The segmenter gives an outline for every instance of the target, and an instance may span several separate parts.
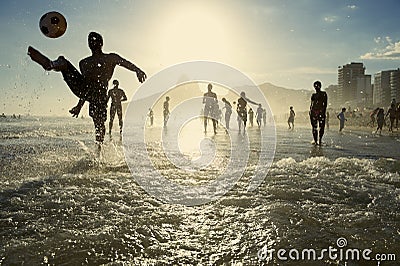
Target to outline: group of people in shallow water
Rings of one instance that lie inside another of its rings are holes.
[[[309,114],[310,120],[312,126],[313,142],[318,145],[322,144],[322,139],[325,129],[325,125],[328,125],[329,113],[327,110],[327,102],[328,98],[326,92],[321,91],[321,81],[317,81],[313,84],[316,92],[311,97],[311,102]],[[370,125],[374,126],[375,122],[377,122],[377,128],[375,132],[381,134],[383,126],[385,125],[387,117],[389,117],[389,132],[393,132],[393,128],[398,128],[400,117],[400,103],[396,103],[395,99],[393,99],[386,113],[385,113],[384,109],[379,107],[372,111],[370,115],[371,120],[366,126]],[[339,131],[341,133],[347,120],[345,116],[346,108],[342,108],[340,113],[336,116],[339,121]],[[294,121],[295,113],[292,106],[290,108],[288,122],[289,130],[294,130]]]
[[[245,92],[241,92],[237,102],[237,120],[240,134],[243,128],[243,132],[245,132],[247,124],[248,118],[247,114],[249,114],[250,122],[251,127],[253,123],[254,113],[251,108],[247,112],[247,104],[249,103],[258,106],[256,113],[256,117],[258,126],[260,128],[262,124],[263,116],[265,120],[266,114],[266,110],[262,108],[262,103],[257,103],[246,96]],[[208,120],[211,119],[213,126],[214,134],[218,133],[217,132],[217,124],[221,114],[218,102],[216,93],[212,92],[212,84],[208,84],[208,90],[203,96],[203,101],[204,107],[203,111],[204,131],[206,134],[207,130]],[[225,126],[228,131],[230,128],[230,122],[232,111],[232,105],[226,98],[222,98],[222,102],[224,103],[223,111],[225,108]],[[234,101],[233,104],[236,104]]]
[[[113,121],[116,113],[118,115],[120,131],[122,133],[123,124],[122,115],[122,107],[121,102],[128,100],[123,90],[119,88],[119,83],[117,79],[113,81],[113,88],[108,91],[108,84],[114,72],[115,66],[121,66],[136,73],[139,82],[144,82],[147,77],[145,73],[134,64],[115,53],[105,53],[102,51],[103,45],[103,37],[98,33],[94,32],[90,32],[88,36],[88,45],[92,54],[79,62],[79,71],[63,56],[59,56],[56,60],[52,61],[33,47],[28,46],[28,54],[32,60],[39,64],[47,71],[52,71],[61,72],[64,80],[70,89],[79,99],[78,103],[69,111],[73,117],[78,117],[81,110],[85,102],[89,102],[89,114],[93,121],[95,132],[95,138],[98,143],[103,143],[106,130],[105,123],[107,119],[107,108],[109,99],[111,98],[109,130],[110,136],[112,131]],[[257,122],[261,127],[261,121],[265,111],[262,106],[247,98],[244,92],[242,92],[237,102],[237,109],[239,126],[239,130],[245,130],[247,121],[247,103],[258,104],[257,115]],[[216,134],[218,102],[216,94],[212,90],[212,86],[210,83],[208,87],[208,92],[204,94],[204,116],[211,118],[213,124],[214,132]],[[232,111],[232,106],[224,97],[226,126],[229,130],[229,122]],[[163,106],[164,126],[166,126],[169,116],[169,97],[167,96]],[[153,111],[149,109],[149,115],[152,123],[154,118]],[[207,131],[208,119],[204,119],[204,130]]]
[[[222,116],[222,111],[225,110],[224,118],[226,131],[230,129],[230,122],[233,108],[231,103],[225,98],[221,99],[224,105],[221,109],[219,105],[217,94],[212,91],[213,85],[208,83],[207,92],[203,96],[203,101],[204,107],[201,112],[201,117],[203,121],[204,129],[204,133],[207,133],[207,128],[210,120],[211,120],[214,134],[217,134],[217,128]],[[245,92],[241,92],[240,97],[237,101],[237,106],[236,110],[238,115],[238,120],[239,134],[242,130],[245,132],[248,118],[246,114],[249,114],[250,125],[253,126],[254,112],[251,107],[247,112],[247,102],[258,106],[256,113],[256,118],[259,129],[262,125],[262,121],[266,125],[266,110],[262,108],[262,104],[254,102],[246,96]],[[166,96],[163,106],[164,127],[166,127],[170,115],[169,106],[170,97]],[[150,125],[153,125],[153,111],[149,109],[148,117],[150,118]],[[236,102],[232,103],[236,105]]]
[[[123,121],[122,120],[121,102],[126,100],[126,96],[122,89],[118,88],[119,84],[118,80],[113,81],[114,88],[107,92],[108,88],[108,84],[114,72],[115,66],[121,66],[136,73],[139,82],[144,82],[147,77],[144,71],[134,64],[115,53],[105,53],[102,51],[103,43],[103,37],[98,33],[94,32],[90,32],[88,36],[88,45],[93,55],[83,58],[79,63],[80,72],[64,56],[59,56],[56,60],[52,61],[31,46],[28,47],[28,54],[32,60],[39,64],[47,71],[54,71],[61,72],[66,83],[70,89],[79,99],[78,104],[69,111],[74,117],[78,116],[85,102],[89,102],[89,114],[94,122],[96,141],[100,143],[104,142],[105,128],[105,122],[107,118],[107,104],[110,98],[112,99],[110,111],[110,117],[109,132],[111,133],[112,126],[115,113],[118,114],[120,130],[122,132]],[[321,83],[318,81],[313,84],[316,91],[311,97],[310,118],[313,130],[313,137],[316,144],[321,142],[324,132],[327,101],[327,97],[326,93],[321,91]],[[265,117],[265,109],[259,104],[246,97],[245,92],[241,92],[240,97],[237,101],[237,108],[239,132],[243,129],[245,132],[247,121],[247,103],[253,104],[258,106],[256,113],[257,121],[258,125],[261,126],[261,122]],[[218,115],[217,111],[219,110],[217,96],[212,90],[212,85],[208,84],[208,91],[203,96],[204,112],[204,117],[211,117],[214,133],[216,133]],[[225,124],[227,129],[229,129],[230,116],[232,113],[232,106],[228,100],[223,98],[225,113]],[[166,125],[169,115],[169,97],[167,97],[163,107],[164,125]],[[207,132],[208,119],[204,119],[204,131]]]
[[[104,141],[108,102],[111,97],[109,132],[111,134],[115,114],[118,114],[120,134],[122,133],[123,123],[121,102],[127,100],[126,94],[119,86],[118,80],[113,81],[113,88],[108,91],[108,84],[114,72],[115,66],[121,66],[135,73],[139,82],[144,82],[148,76],[139,67],[115,53],[106,53],[102,52],[103,38],[99,33],[90,32],[88,36],[88,45],[92,54],[79,62],[79,72],[64,56],[59,56],[56,60],[52,61],[31,46],[28,47],[28,54],[32,60],[39,64],[47,71],[55,71],[60,72],[69,88],[79,99],[78,104],[69,111],[74,117],[78,116],[85,102],[89,102],[89,114],[92,118],[95,130],[96,141],[100,144]],[[312,130],[313,140],[316,145],[321,144],[324,133],[327,115],[327,93],[321,90],[322,85],[320,81],[316,81],[313,85],[315,90],[311,97],[311,102],[309,114]],[[241,92],[240,98],[233,104],[237,104],[236,110],[238,115],[239,132],[246,130],[248,114],[252,125],[253,110],[247,111],[247,103],[257,105],[256,118],[258,126],[266,122],[266,110],[259,104],[246,97],[245,92]],[[204,131],[207,132],[209,118],[211,119],[214,133],[217,133],[217,123],[220,113],[217,96],[212,90],[212,84],[208,84],[208,91],[203,95],[204,113]],[[393,130],[394,122],[400,119],[400,105],[392,104],[385,116],[383,108],[376,108],[372,117],[376,117],[378,125],[377,131],[382,129],[384,118],[389,116],[390,120],[389,130]],[[232,112],[232,105],[226,98],[222,98],[225,111],[225,128],[230,129],[230,119]],[[167,96],[163,106],[164,126],[166,126],[169,116],[169,97]],[[294,122],[295,112],[291,106],[288,122],[289,129],[294,129]],[[337,116],[340,121],[340,130],[343,130],[345,109]],[[151,124],[153,124],[154,114],[150,108],[149,113]]]
[[[386,120],[388,116],[389,118],[389,127],[388,125],[389,132],[393,132],[394,128],[398,129],[399,122],[400,118],[400,103],[396,103],[396,99],[393,99],[386,113],[384,109],[380,107],[378,107],[371,112],[370,115],[370,120],[367,125],[369,126],[369,125],[373,127],[375,126],[375,121],[377,124],[377,128],[375,132],[381,134],[383,126],[386,124]]]
[[[18,116],[14,114],[10,116],[11,118],[16,119],[18,118],[19,120],[21,117],[21,115],[18,115]],[[4,114],[6,113],[2,113],[0,116],[0,118],[6,118],[8,117]]]
[[[373,132],[376,134],[378,133],[381,134],[383,127],[386,123],[387,118],[389,117],[389,124],[388,126],[389,132],[393,132],[393,129],[396,128],[398,129],[398,122],[400,118],[400,103],[396,104],[395,98],[393,99],[391,104],[386,113],[384,109],[380,107],[375,108],[370,114],[370,121],[365,125],[374,127],[376,121],[377,125],[377,129]],[[343,132],[342,131],[347,120],[345,116],[346,108],[342,108],[341,112],[336,116],[339,120],[339,132]]]

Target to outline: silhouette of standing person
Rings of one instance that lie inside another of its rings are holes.
[[[263,121],[263,125],[266,126],[267,119],[267,115],[266,110],[264,107],[263,110],[262,117]]]
[[[226,98],[222,98],[222,100],[224,103],[225,104],[223,108],[221,109],[225,109],[225,125],[227,129],[230,129],[230,120],[232,112],[232,106],[229,101],[226,100]]]
[[[326,92],[320,90],[322,85],[320,81],[315,81],[313,85],[316,91],[311,97],[311,102],[309,114],[312,127],[312,132],[315,145],[321,145],[322,138],[324,134],[325,122],[326,116],[327,100],[327,96]],[[319,132],[317,131],[319,126]]]
[[[113,122],[116,112],[119,120],[120,134],[122,134],[123,121],[122,118],[122,106],[121,102],[127,100],[127,98],[125,93],[120,87],[119,89],[119,84],[118,80],[114,80],[113,83],[114,87],[108,91],[108,97],[107,101],[111,98],[110,116],[109,127],[109,134],[111,138],[111,135]]]
[[[376,116],[380,109],[379,107],[375,109],[370,113],[370,120],[367,124],[367,127],[370,123],[371,124],[373,128],[376,120]]]
[[[153,126],[154,118],[154,113],[152,109],[150,107],[149,110],[148,116],[150,120],[150,126]]]
[[[254,112],[252,108],[249,108],[248,115],[249,113],[249,123],[252,128],[253,126],[254,116]]]
[[[290,130],[294,130],[294,125],[295,113],[292,105],[291,107],[290,105],[290,109],[288,121],[289,130],[292,129]]]
[[[105,53],[102,51],[103,43],[103,37],[98,33],[94,32],[90,32],[88,36],[88,45],[92,53],[89,57],[82,59],[79,63],[80,72],[66,59],[60,55],[57,60],[52,61],[31,46],[28,47],[28,54],[32,60],[39,64],[47,71],[53,70],[62,73],[64,79],[70,89],[79,99],[78,104],[69,111],[74,117],[78,117],[81,109],[86,100],[89,102],[89,114],[92,118],[94,124],[96,135],[96,141],[101,144],[104,140],[105,130],[105,123],[107,116],[107,91],[108,83],[112,76],[116,66],[121,66],[136,73],[139,82],[144,82],[146,78],[146,74],[134,64],[115,53]]]
[[[395,122],[396,116],[396,110],[395,103],[392,103],[389,109],[388,110],[386,116],[385,115],[385,119],[388,115],[390,120],[389,131],[393,132],[394,120]]]
[[[264,117],[263,118],[264,110],[265,109],[263,109],[261,104],[260,103],[256,111],[256,118],[257,124],[259,129],[260,128],[262,124],[262,120]]]
[[[238,99],[237,104],[238,122],[239,132],[240,134],[242,126],[243,124],[243,129],[245,133],[247,121],[247,102],[257,105],[259,104],[255,102],[246,97],[245,92],[241,92],[240,95],[241,97]]]
[[[339,132],[342,132],[343,129],[345,124],[345,120],[346,122],[347,120],[345,117],[346,108],[342,108],[341,114],[340,112],[337,116],[338,120],[339,118],[340,123]]]
[[[167,95],[163,104],[163,111],[164,123],[164,127],[166,127],[169,117],[170,112],[169,109],[169,103],[170,97],[168,96]]]
[[[208,118],[211,118],[213,124],[214,134],[216,134],[217,118],[218,104],[217,97],[216,93],[212,92],[212,84],[208,84],[208,92],[205,93],[203,97],[203,104],[205,104],[204,109],[204,131],[206,134],[207,130],[207,124]]]
[[[383,108],[379,108],[377,115],[377,129],[375,133],[378,133],[378,130],[380,135],[381,135],[382,130],[384,123],[385,117],[384,110]]]

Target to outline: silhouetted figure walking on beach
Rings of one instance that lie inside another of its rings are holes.
[[[339,120],[340,125],[339,132],[342,132],[343,129],[345,124],[345,120],[346,122],[347,120],[345,117],[346,108],[342,108],[342,110],[337,116],[337,117]]]
[[[122,106],[121,102],[127,100],[127,98],[125,93],[120,87],[119,89],[119,84],[118,80],[114,80],[113,83],[114,87],[108,91],[108,97],[107,101],[111,98],[110,116],[109,127],[109,134],[111,138],[111,135],[113,122],[116,112],[119,120],[120,134],[122,134],[123,121],[122,118]]]
[[[293,109],[293,106],[290,106],[290,110],[289,114],[288,123],[289,128],[288,129],[294,130],[294,125],[295,113]]]
[[[253,127],[254,113],[253,109],[251,108],[250,107],[248,112],[249,116],[249,123],[251,127]]]
[[[257,109],[256,112],[256,119],[258,127],[259,128],[261,127],[262,123],[262,119],[264,118],[263,113],[264,115],[264,109],[262,108],[262,104],[259,104]]]
[[[389,131],[393,132],[394,120],[395,122],[396,116],[396,110],[395,105],[393,102],[387,112],[387,113],[385,117],[389,116],[390,121],[389,130]]]
[[[168,96],[167,95],[163,104],[163,111],[164,123],[164,127],[166,127],[169,117],[170,113],[169,108],[169,103],[170,97]]]
[[[203,104],[205,104],[204,109],[204,131],[206,134],[207,130],[207,124],[208,118],[211,118],[213,124],[214,134],[216,134],[217,121],[218,109],[219,109],[218,104],[217,97],[216,93],[212,92],[212,84],[208,84],[208,92],[204,94],[203,99]]]
[[[149,110],[148,116],[150,120],[150,126],[153,126],[154,118],[154,113],[152,109],[150,107]]]
[[[66,59],[61,55],[57,60],[52,61],[31,46],[28,47],[28,54],[32,60],[41,65],[44,69],[48,71],[52,70],[61,72],[65,81],[73,93],[80,99],[77,105],[69,111],[74,117],[78,117],[81,109],[86,100],[89,102],[89,115],[92,117],[96,133],[96,140],[100,143],[104,142],[105,128],[105,123],[107,116],[107,91],[108,83],[112,76],[115,68],[118,65],[123,67],[136,73],[139,82],[144,82],[146,78],[146,74],[134,64],[114,53],[107,54],[102,52],[103,43],[103,39],[101,35],[95,32],[91,32],[88,36],[88,45],[93,55],[79,61],[80,72]]]
[[[264,107],[263,110],[262,117],[263,121],[263,125],[266,126],[267,119],[267,115],[266,110]]]
[[[313,85],[316,91],[311,97],[311,101],[310,110],[309,114],[312,127],[312,132],[315,145],[321,145],[322,139],[324,132],[326,115],[327,101],[327,96],[326,92],[322,91],[321,90],[322,85],[320,81],[316,81]],[[318,132],[318,126],[319,128],[319,135]]]
[[[371,125],[373,128],[376,120],[376,117],[375,117],[380,109],[379,107],[375,109],[370,113],[370,120],[367,124],[367,126],[371,124]]]
[[[377,125],[378,125],[377,129],[375,133],[379,133],[377,132],[379,131],[380,136],[381,134],[384,123],[385,117],[384,113],[384,109],[380,108],[379,109],[379,110],[377,114]]]
[[[226,100],[226,98],[222,98],[222,100],[224,103],[225,104],[223,108],[221,109],[225,109],[225,123],[226,129],[230,129],[230,120],[232,112],[232,106],[229,101]]]
[[[243,130],[245,133],[247,121],[247,102],[257,105],[259,104],[255,102],[246,97],[245,92],[241,92],[240,95],[241,97],[238,99],[237,104],[238,121],[239,133],[241,132],[242,124],[243,126]]]

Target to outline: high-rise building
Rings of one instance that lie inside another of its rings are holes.
[[[357,91],[364,91],[365,89],[361,90],[358,86],[358,82],[360,77],[364,78],[365,74],[365,68],[363,63],[357,63],[353,62],[342,66],[338,68],[338,100],[342,102],[343,105],[346,102],[357,103]],[[366,80],[362,80],[363,82]]]
[[[397,101],[395,102],[400,102],[400,69],[398,68],[397,70],[393,70],[390,75],[390,83],[391,99],[395,99]]]
[[[356,85],[357,89],[356,92],[356,102],[358,106],[368,107],[372,106],[373,100],[372,90],[371,75],[365,75],[356,78]]]
[[[383,71],[379,72],[374,75],[374,85],[373,98],[373,102],[374,106],[386,107],[389,106],[392,98],[391,95],[391,74],[394,70],[386,70],[388,71]]]

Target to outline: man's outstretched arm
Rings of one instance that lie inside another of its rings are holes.
[[[118,55],[117,54],[113,54],[116,58],[116,64],[126,68],[134,72],[136,72],[139,82],[143,83],[147,77],[144,71],[143,71],[134,64]]]
[[[260,104],[258,103],[257,103],[246,97],[243,98],[247,101],[246,102],[256,105]]]

